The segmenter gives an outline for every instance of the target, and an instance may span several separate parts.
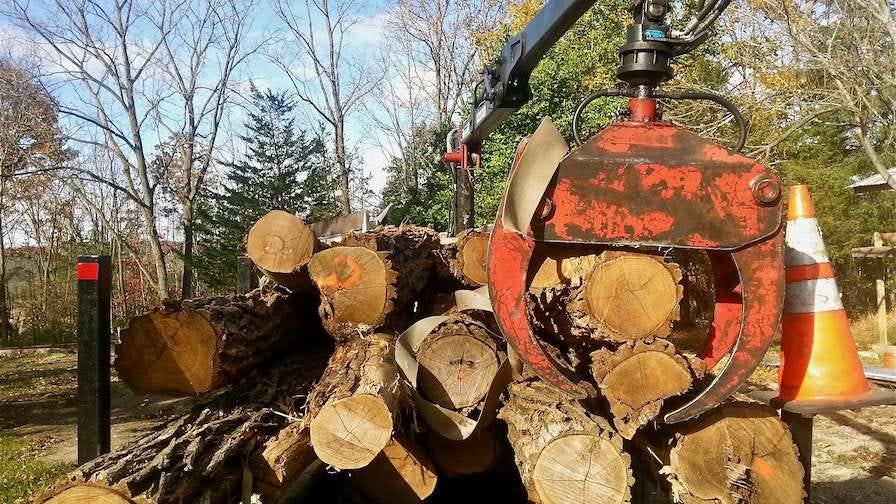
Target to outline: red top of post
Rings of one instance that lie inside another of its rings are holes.
[[[76,269],[76,279],[79,281],[97,281],[99,276],[99,263],[78,263]]]

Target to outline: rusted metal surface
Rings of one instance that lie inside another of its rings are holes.
[[[489,284],[496,319],[507,340],[541,378],[578,398],[594,393],[594,386],[571,375],[562,365],[551,358],[534,335],[526,313],[526,272],[537,242],[707,249],[713,265],[717,298],[711,338],[701,357],[711,366],[730,354],[727,364],[711,384],[688,403],[664,416],[665,422],[678,422],[694,417],[718,404],[736,390],[756,367],[779,331],[784,289],[783,250],[779,180],[757,162],[712,143],[688,131],[637,114],[639,122],[614,123],[571,152],[560,164],[526,235],[505,230],[499,217],[492,233],[488,258]],[[638,106],[641,113],[651,108]]]
[[[781,225],[779,199],[771,203],[762,203],[755,198],[752,187],[754,179],[770,177],[765,167],[745,156],[731,152],[688,131],[665,123],[626,123],[613,124],[570,153],[559,166],[554,182],[545,194],[555,207],[546,220],[532,223],[534,236],[538,241],[667,246],[729,250],[741,247],[775,233]]]

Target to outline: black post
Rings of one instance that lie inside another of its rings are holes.
[[[78,284],[78,423],[77,427],[78,445],[78,463],[82,464],[110,451],[110,394],[111,296],[111,256],[79,256],[76,273]]]
[[[793,440],[798,450],[799,459],[804,471],[804,477],[803,481],[806,497],[804,502],[811,503],[811,478],[812,456],[812,446],[814,415],[806,415],[782,409],[781,414],[781,419],[787,424],[790,429]]]
[[[258,279],[255,270],[254,264],[250,258],[246,256],[239,256],[237,260],[237,294],[245,294],[258,287]]]

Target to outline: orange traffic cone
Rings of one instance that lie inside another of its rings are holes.
[[[779,401],[846,402],[866,400],[871,392],[858,356],[846,313],[841,302],[840,294],[816,217],[807,186],[798,185],[789,187],[789,202],[786,232],[785,272],[786,286],[782,333],[782,360],[779,372]]]

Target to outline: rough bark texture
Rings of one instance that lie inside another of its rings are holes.
[[[491,385],[499,366],[499,354],[494,336],[480,324],[463,316],[454,316],[437,326],[423,342],[417,352],[417,359],[420,365],[418,372],[418,387],[426,398],[441,406],[456,410],[476,405],[483,399]]]
[[[619,503],[630,502],[630,488],[633,482],[629,457],[622,449],[622,439],[616,435],[604,419],[587,411],[579,402],[570,400],[562,393],[535,379],[510,384],[509,399],[498,414],[508,425],[508,434],[522,478],[532,501],[547,503]]]
[[[715,291],[713,267],[706,252],[701,250],[675,249],[670,254],[670,259],[681,267],[682,277],[683,296],[680,306],[680,319],[673,321],[673,330],[668,339],[673,342],[680,353],[700,354],[708,343],[714,318],[715,302]]]
[[[275,356],[280,352],[303,341],[313,341],[323,334],[314,309],[317,299],[309,294],[293,293],[280,289],[257,289],[246,295],[207,298],[179,301],[165,301],[162,307],[148,314],[132,319],[116,350],[115,366],[119,377],[138,393],[162,392],[191,395],[207,392],[245,375],[250,370]]]
[[[434,251],[438,246],[438,237],[432,230],[411,226],[395,227],[391,226],[364,233],[350,233],[344,237],[340,245],[314,255],[308,266],[310,275],[321,294],[320,314],[327,331],[338,341],[344,341],[374,332],[378,328],[383,327],[399,331],[411,324],[415,303],[427,301],[435,257]]]
[[[688,504],[757,504],[761,503],[790,504],[801,504],[804,494],[802,483],[803,472],[789,430],[773,409],[761,404],[732,400],[694,421],[669,426],[647,437],[652,452],[666,464],[661,471],[666,477],[676,500]]]
[[[307,417],[310,421],[311,442],[317,456],[326,463],[338,469],[355,469],[363,467],[371,462],[390,440],[393,430],[395,417],[399,412],[400,397],[398,372],[394,360],[394,335],[377,333],[368,337],[358,338],[338,347],[331,357],[320,382],[309,397]]]
[[[689,389],[695,377],[702,377],[704,369],[698,363],[694,369],[686,359],[676,353],[674,345],[662,339],[637,341],[624,344],[615,350],[600,349],[592,353],[592,373],[603,395],[609,402],[615,428],[625,439],[631,439],[637,430],[658,416],[665,399],[682,394]]]
[[[156,503],[177,502],[192,502],[227,503],[239,501],[242,490],[244,460],[259,446],[285,426],[288,420],[273,411],[285,408],[291,412],[298,410],[293,398],[307,393],[323,369],[328,349],[321,347],[297,353],[275,366],[255,373],[237,385],[225,388],[195,405],[190,412],[170,421],[135,441],[78,468],[66,478],[66,482],[37,500],[41,502],[60,493],[58,489],[70,488],[84,483],[111,486],[127,497]]]
[[[258,268],[271,280],[292,290],[308,290],[311,286],[305,266],[315,252],[323,247],[308,226],[297,216],[281,210],[275,210],[270,212],[256,222],[250,230],[246,239],[246,252]]]
[[[435,468],[424,452],[407,440],[393,438],[383,449],[370,464],[353,474],[353,481],[374,501],[380,504],[416,504],[430,496],[435,489],[438,478]]]

